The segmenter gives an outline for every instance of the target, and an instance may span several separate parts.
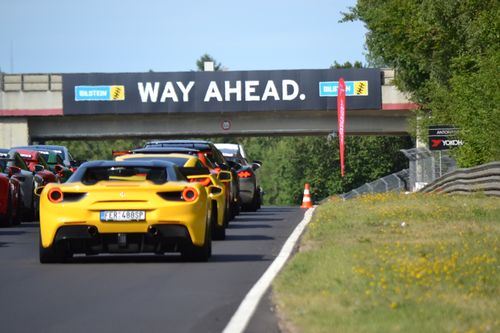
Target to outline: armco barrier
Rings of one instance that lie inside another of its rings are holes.
[[[396,192],[403,192],[408,190],[408,176],[409,172],[407,168],[398,172],[381,178],[377,180],[370,183],[366,183],[363,185],[346,193],[339,195],[343,199],[349,199],[354,198],[358,196],[370,193],[380,193],[393,191]]]
[[[480,192],[487,195],[500,196],[500,160],[475,167],[466,169],[458,169],[439,178],[422,188],[419,192],[429,193],[430,192],[457,194],[467,194]]]

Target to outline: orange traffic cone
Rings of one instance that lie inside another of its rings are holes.
[[[302,204],[300,207],[301,208],[312,208],[313,206],[311,199],[310,192],[310,187],[308,183],[305,184],[303,199]]]

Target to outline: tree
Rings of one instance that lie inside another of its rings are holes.
[[[354,64],[348,61],[343,64],[341,64],[336,61],[330,67],[331,69],[350,68],[363,68],[363,64],[359,61],[355,61]]]
[[[410,93],[414,101],[418,103],[423,111],[424,125],[446,121],[461,129],[459,136],[467,143],[453,152],[461,166],[468,166],[500,159],[498,151],[499,139],[495,132],[489,132],[489,137],[487,141],[480,135],[484,130],[498,123],[498,103],[492,102],[498,100],[499,75],[498,70],[498,58],[500,43],[500,3],[496,0],[454,0],[446,1],[424,0],[358,0],[357,5],[344,14],[344,21],[359,20],[363,21],[368,29],[366,45],[372,59],[378,59],[389,66],[396,69],[396,84],[400,90]],[[478,89],[474,80],[482,83],[482,89]]]
[[[204,63],[207,62],[213,62],[214,64],[214,71],[218,71],[222,70],[222,64],[216,61],[213,57],[208,54],[203,54],[196,62],[196,64],[198,71],[204,71]]]
[[[251,160],[256,159],[264,161],[263,165],[258,171],[265,194],[264,196],[265,204],[280,205],[300,204],[303,196],[304,182],[310,183],[313,202],[317,202],[331,195],[343,193],[386,175],[399,171],[407,167],[408,162],[404,156],[399,150],[412,147],[413,143],[409,137],[346,136],[346,173],[344,178],[340,176],[339,146],[338,139],[329,140],[324,136],[304,136],[302,137],[270,137],[248,138],[232,138],[233,141],[241,143]]]

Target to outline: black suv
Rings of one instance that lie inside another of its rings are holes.
[[[212,142],[201,140],[155,140],[146,143],[144,148],[166,148],[175,147],[192,149],[200,152],[207,160],[208,167],[213,166],[215,170],[219,169],[229,171],[232,173],[232,181],[228,191],[229,193],[228,199],[230,203],[230,210],[229,215],[232,220],[241,210],[241,201],[239,193],[239,185],[238,176],[236,170],[230,166],[228,162],[220,151],[215,146]]]

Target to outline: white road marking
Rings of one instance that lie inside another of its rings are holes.
[[[315,208],[316,207],[308,209],[305,213],[303,220],[299,223],[287,240],[276,258],[257,282],[249,291],[223,331],[223,333],[242,333],[246,328],[250,319],[253,315],[262,297],[270,286],[273,280],[287,261],[293,250],[296,243],[307,225],[310,221]]]

